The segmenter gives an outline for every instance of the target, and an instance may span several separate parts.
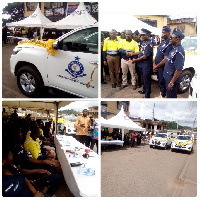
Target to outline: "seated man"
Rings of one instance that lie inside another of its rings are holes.
[[[54,166],[55,164],[57,170],[61,173],[62,173],[62,171],[59,162],[53,158],[48,156],[50,154],[43,155],[45,154],[42,154],[40,145],[38,141],[38,140],[40,136],[40,130],[38,126],[33,126],[30,131],[31,131],[30,136],[28,133],[26,139],[24,143],[25,150],[27,151],[29,157],[30,157],[36,160],[47,160],[47,159],[54,163]]]
[[[28,179],[34,180],[38,186],[42,189],[44,187],[48,187],[47,193],[51,195],[53,195],[56,191],[59,186],[61,179],[61,177],[57,174],[56,169],[55,167],[47,164],[37,164],[33,162],[30,161],[26,151],[25,151],[20,143],[22,139],[22,135],[21,131],[19,127],[15,127],[12,131],[13,138],[14,142],[12,146],[13,158],[15,164],[24,174]],[[39,161],[42,162],[42,161],[43,160]]]

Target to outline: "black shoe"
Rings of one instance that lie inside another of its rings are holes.
[[[120,83],[116,83],[118,84],[115,86],[120,87],[121,87],[121,84]]]
[[[129,85],[122,85],[119,89],[121,90],[128,86]]]
[[[107,82],[103,81],[105,82],[101,82],[101,84],[107,84]]]
[[[143,91],[138,91],[138,93],[143,94],[145,94],[145,91],[141,90]]]
[[[116,84],[112,84],[112,88],[116,88]]]
[[[133,90],[136,90],[137,87],[138,86],[134,85],[132,86]]]

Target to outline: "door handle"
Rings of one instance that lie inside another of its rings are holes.
[[[90,64],[94,65],[98,65],[98,61],[93,61],[89,62]]]

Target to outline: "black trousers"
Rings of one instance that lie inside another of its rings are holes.
[[[83,144],[85,144],[86,143],[87,135],[76,135],[76,140]]]
[[[132,143],[131,147],[134,147],[135,141],[135,139],[132,139]]]

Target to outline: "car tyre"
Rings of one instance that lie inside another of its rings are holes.
[[[193,146],[191,150],[189,153],[192,154],[193,152]]]
[[[150,145],[148,146],[151,148],[154,146]]]
[[[174,152],[174,150],[175,149],[171,148],[171,152]]]
[[[187,91],[189,88],[190,83],[192,79],[192,73],[188,70],[187,70],[182,73],[181,82],[177,85],[177,89],[179,93],[183,93]]]
[[[29,97],[34,97],[38,96],[38,95],[41,91],[44,85],[40,74],[30,65],[26,65],[26,66],[21,67],[17,73],[17,83],[19,88],[23,94]]]

